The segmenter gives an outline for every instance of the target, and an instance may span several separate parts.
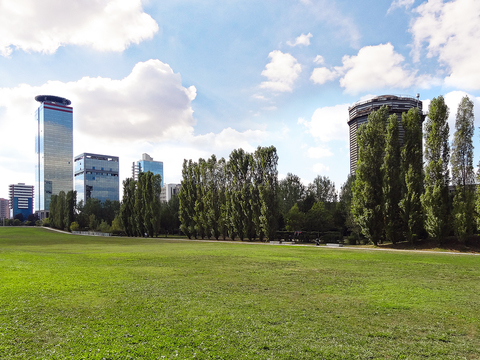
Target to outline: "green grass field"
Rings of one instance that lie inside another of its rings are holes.
[[[103,238],[67,235],[34,228],[0,228],[0,358],[11,359],[193,359],[426,359],[478,359],[480,350],[480,256],[335,249],[308,247],[218,243],[156,239]]]

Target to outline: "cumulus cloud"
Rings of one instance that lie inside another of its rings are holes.
[[[341,140],[348,141],[348,137],[349,131],[347,123],[348,119],[348,108],[351,104],[342,104],[330,107],[324,107],[316,109],[309,122],[302,118],[298,120],[298,124],[303,124],[311,135],[322,142],[328,142],[334,140]]]
[[[309,32],[308,34],[302,34],[298,37],[295,40],[295,42],[287,41],[287,43],[288,45],[293,47],[299,45],[309,46],[310,44],[310,39],[313,35]]]
[[[417,62],[426,43],[427,57],[438,57],[439,62],[444,65],[449,75],[445,79],[445,85],[466,89],[480,89],[480,45],[480,2],[475,0],[460,0],[445,2],[438,0],[430,0],[415,9],[418,16],[412,23],[410,30],[413,35],[413,46],[412,54]]]
[[[366,91],[383,88],[407,88],[413,85],[415,81],[415,72],[405,69],[402,65],[404,58],[402,55],[395,52],[392,44],[388,43],[375,46],[367,46],[361,49],[356,56],[344,56],[342,60],[343,65],[339,70],[345,74],[340,81],[340,85],[345,88],[346,92],[354,94],[362,91]]]
[[[414,86],[421,88],[429,88],[433,85],[437,85],[441,84],[441,80],[428,75],[417,75],[417,71],[409,69],[404,63],[404,57],[395,51],[392,44],[388,43],[374,46],[367,46],[360,49],[357,55],[347,56],[342,57],[342,66],[336,66],[332,68],[323,67],[315,68],[312,73],[310,80],[317,84],[324,84],[325,82],[340,78],[340,85],[344,88],[346,93],[355,95],[362,92],[379,90],[384,89],[405,89]]]
[[[334,70],[329,70],[329,69],[325,67],[320,67],[322,68],[315,68],[312,73],[310,79],[311,80],[316,84],[323,84],[328,81],[331,81],[335,79],[339,76],[338,72]]]
[[[260,84],[261,88],[272,90],[276,92],[292,92],[294,83],[301,72],[301,66],[295,58],[290,53],[283,53],[279,50],[270,51],[269,58],[272,60],[266,66],[265,70],[262,71],[261,75],[267,77],[268,81],[265,81]]]
[[[10,55],[14,49],[47,53],[53,53],[61,46],[71,44],[75,45],[90,46],[97,50],[108,51],[122,51],[131,44],[137,44],[146,39],[152,38],[159,28],[154,19],[142,10],[142,0],[84,0],[80,3],[76,1],[48,0],[41,1],[35,0],[17,0],[13,1],[0,1],[0,55],[5,56]]]
[[[403,7],[407,9],[408,9],[413,5],[415,0],[394,0],[391,4],[387,12],[387,14],[398,8],[402,8]]]

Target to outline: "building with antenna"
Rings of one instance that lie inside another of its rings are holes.
[[[389,115],[395,114],[397,116],[399,124],[399,131],[400,145],[403,145],[404,135],[404,130],[402,124],[402,113],[408,112],[409,109],[414,108],[418,108],[421,116],[421,122],[423,123],[425,116],[422,111],[423,107],[422,103],[419,99],[420,95],[418,93],[416,97],[388,95],[383,95],[374,97],[368,100],[357,102],[349,108],[349,118],[348,122],[349,128],[350,150],[350,174],[354,175],[356,171],[358,156],[358,150],[357,133],[360,126],[366,123],[371,112],[376,110],[385,105],[389,108]]]

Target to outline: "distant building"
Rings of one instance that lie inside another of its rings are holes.
[[[12,218],[19,214],[23,215],[25,221],[29,215],[33,214],[34,206],[34,186],[30,185],[25,185],[25,183],[20,183],[18,184],[13,184],[9,186],[9,194],[10,198],[9,205],[12,212]]]
[[[160,199],[161,202],[168,202],[174,195],[178,195],[179,192],[181,188],[181,184],[165,184],[162,188]]]
[[[153,158],[148,155],[147,153],[142,154],[142,159],[137,161],[132,164],[132,178],[137,181],[139,173],[151,171],[153,174],[157,174],[161,176],[161,186],[163,187],[164,176],[163,175],[163,162],[157,161],[153,161]]]
[[[418,108],[421,116],[421,122],[423,123],[425,116],[422,111],[423,106],[421,101],[419,99],[419,93],[417,97],[386,95],[378,96],[368,100],[358,102],[349,108],[349,119],[348,121],[350,137],[350,171],[351,175],[355,175],[358,158],[358,151],[357,132],[360,126],[367,122],[368,117],[372,111],[376,110],[385,105],[389,107],[389,115],[393,114],[397,115],[399,126],[399,132],[400,144],[403,145],[404,131],[402,124],[402,113],[407,112],[411,108]]]
[[[36,101],[41,103],[35,113],[35,119],[37,123],[36,150],[37,157],[36,174],[35,210],[39,213],[40,220],[47,217],[52,194],[57,196],[62,190],[66,193],[73,189],[73,108],[69,106],[71,101],[62,97],[47,95],[40,95],[35,97]]]
[[[74,162],[75,172],[74,181],[77,194],[77,204],[81,199],[85,203],[88,199],[93,198],[99,199],[103,202],[108,199],[114,201],[119,201],[119,158],[114,156],[84,153],[75,157]]]
[[[5,219],[9,219],[10,217],[9,201],[8,199],[0,198],[0,220]]]

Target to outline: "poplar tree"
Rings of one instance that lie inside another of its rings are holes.
[[[278,172],[277,168],[278,162],[278,157],[276,149],[273,145],[269,147],[258,147],[255,153],[256,163],[262,178],[258,191],[260,198],[261,209],[260,224],[261,230],[265,235],[269,241],[274,240],[278,226],[277,222],[278,206]]]
[[[205,175],[206,181],[205,187],[204,206],[206,213],[206,219],[208,226],[210,232],[208,236],[212,235],[217,241],[220,235],[221,208],[220,199],[220,192],[221,190],[219,181],[220,179],[219,169],[215,155],[213,155],[208,160],[205,167],[206,173]]]
[[[449,232],[449,195],[448,188],[450,180],[449,169],[450,152],[448,139],[449,135],[449,126],[447,121],[449,113],[448,107],[445,103],[443,96],[439,96],[431,101],[429,108],[428,117],[425,126],[425,158],[426,162],[425,175],[425,191],[421,198],[422,203],[425,216],[425,227],[430,236],[442,242]]]
[[[473,154],[474,114],[473,110],[474,104],[466,95],[462,99],[458,107],[456,116],[454,140],[453,140],[451,161],[452,173],[452,181],[456,188],[453,204],[453,223],[455,235],[464,241],[467,236],[472,234],[474,229],[474,216],[475,206],[474,191],[475,177],[473,165]]]
[[[386,240],[390,241],[394,244],[401,240],[401,220],[399,203],[401,199],[401,184],[400,180],[401,170],[401,164],[398,119],[396,114],[391,114],[388,119],[385,140],[385,150],[382,173],[384,177],[383,186],[383,190],[385,210],[385,230]]]
[[[423,192],[423,166],[422,139],[421,116],[417,108],[411,108],[408,112],[402,114],[402,120],[404,132],[404,144],[401,153],[403,195],[400,204],[401,214],[403,221],[403,233],[407,241],[412,243],[419,234],[422,229],[423,223],[423,217],[422,206],[420,198]]]
[[[206,182],[206,163],[204,159],[200,158],[197,165],[196,163],[194,169],[196,188],[196,196],[195,201],[193,218],[195,223],[195,228],[196,232],[203,240],[206,235],[209,239],[210,234],[208,230],[207,213],[208,209],[205,207],[208,206],[205,196],[206,188],[205,190]]]
[[[135,232],[137,236],[143,237],[146,232],[144,212],[144,207],[145,203],[144,196],[145,176],[145,173],[141,172],[138,176],[138,180],[136,182],[136,187],[134,195],[134,213],[133,215],[135,228]]]
[[[194,168],[195,164],[190,160],[188,161],[185,159],[183,164],[182,173],[181,189],[178,196],[179,198],[179,216],[181,224],[180,229],[189,239],[196,234],[194,217],[197,192],[196,187],[196,181],[194,173]]]
[[[66,201],[65,222],[65,226],[69,231],[70,229],[70,225],[75,221],[76,199],[77,192],[73,190],[71,190],[67,192],[66,197]]]
[[[383,182],[383,173],[382,169],[383,159],[383,155],[385,148],[385,127],[388,116],[388,107],[382,106],[379,110],[371,112],[369,116],[366,124],[362,125],[358,131],[357,136],[359,149],[355,183],[353,187],[352,212],[355,222],[359,225],[364,236],[376,245],[382,240],[384,229]]]

